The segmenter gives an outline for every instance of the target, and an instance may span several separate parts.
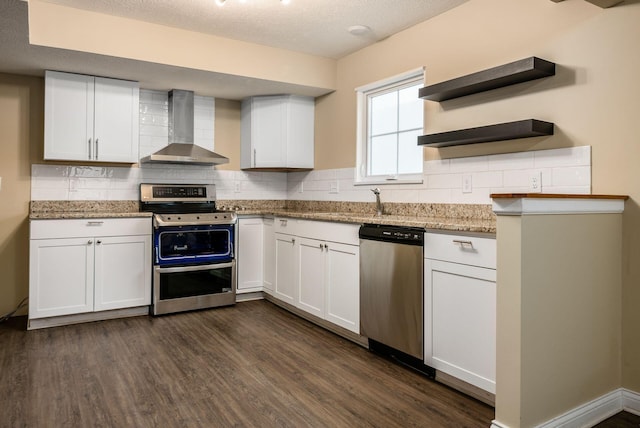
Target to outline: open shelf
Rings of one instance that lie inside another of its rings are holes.
[[[419,91],[419,97],[426,100],[443,101],[510,85],[555,75],[555,63],[535,57],[531,57],[450,80],[436,84],[423,87]]]
[[[418,137],[418,145],[433,147],[444,147],[496,141],[516,139],[532,137],[553,135],[554,129],[553,123],[532,119],[518,121],[491,125],[446,132],[424,135]]]

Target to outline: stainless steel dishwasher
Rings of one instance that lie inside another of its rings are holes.
[[[423,257],[424,229],[394,226],[364,224],[360,229],[360,333],[368,338],[370,350],[387,354],[432,376],[432,370],[423,365]]]

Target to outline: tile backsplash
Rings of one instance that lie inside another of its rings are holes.
[[[139,200],[139,183],[215,183],[219,200],[299,200],[373,202],[372,185],[358,185],[354,184],[355,168],[347,168],[288,173],[217,170],[211,166],[146,164],[128,167],[70,166],[33,164],[31,180],[31,200]],[[424,163],[423,183],[419,184],[379,185],[384,202],[415,203],[451,203],[490,204],[490,193],[529,192],[532,176],[539,177],[542,191],[546,193],[590,194],[591,190],[591,147],[584,146],[568,148],[429,161]],[[168,92],[140,90],[140,123],[139,154],[142,158],[168,145]],[[215,99],[211,97],[194,96],[194,143],[210,150],[214,150]]]
[[[139,119],[139,153],[140,159],[166,146],[168,142],[168,92],[145,90],[141,89],[139,98],[140,102]],[[194,95],[194,143],[206,149],[213,150],[214,144],[215,99],[211,97],[205,97]]]
[[[143,182],[164,183],[215,183],[219,200],[233,199],[240,200],[252,199],[341,201],[370,202],[373,198],[369,186],[354,185],[355,169],[349,168],[286,173],[217,170],[213,167],[190,165],[146,165],[126,167],[67,166],[34,164],[32,168],[31,200],[138,200],[138,185]],[[537,174],[541,180],[541,190],[546,193],[590,194],[591,190],[591,147],[584,146],[569,148],[429,161],[424,163],[423,184],[381,185],[381,196],[385,202],[422,203],[453,203],[490,204],[490,193],[529,192],[531,176]],[[470,187],[463,192],[463,180],[470,180]]]

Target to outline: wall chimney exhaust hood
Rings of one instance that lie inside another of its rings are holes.
[[[141,159],[140,163],[170,163],[204,165],[215,165],[224,164],[229,162],[228,158],[203,148],[194,144],[194,95],[192,91],[178,90],[173,90],[169,92],[169,107],[168,111],[169,115],[169,145],[158,151]]]

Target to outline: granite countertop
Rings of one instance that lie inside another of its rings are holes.
[[[365,203],[349,203],[341,202],[331,203],[315,201],[287,201],[286,205],[265,206],[246,205],[246,201],[236,201],[237,205],[229,204],[225,205],[224,209],[234,209],[239,216],[270,216],[360,224],[380,224],[415,227],[430,230],[440,230],[481,233],[496,233],[496,220],[490,205],[468,204],[413,204],[391,203],[384,204],[385,214],[381,216],[376,215],[375,204]]]
[[[29,218],[32,220],[63,219],[98,218],[118,218],[141,217],[151,217],[153,213],[143,212],[139,212],[138,201],[31,201]]]
[[[388,203],[384,204],[385,214],[381,216],[376,215],[375,204],[352,202],[296,201],[250,201],[244,200],[232,201],[218,201],[218,209],[235,211],[239,216],[272,216],[312,220],[359,224],[382,224],[423,228],[427,230],[442,230],[463,232],[496,233],[496,220],[490,205],[456,204],[426,204]],[[126,218],[131,217],[151,217],[153,213],[139,212],[138,201],[31,201],[30,210],[30,219]]]

